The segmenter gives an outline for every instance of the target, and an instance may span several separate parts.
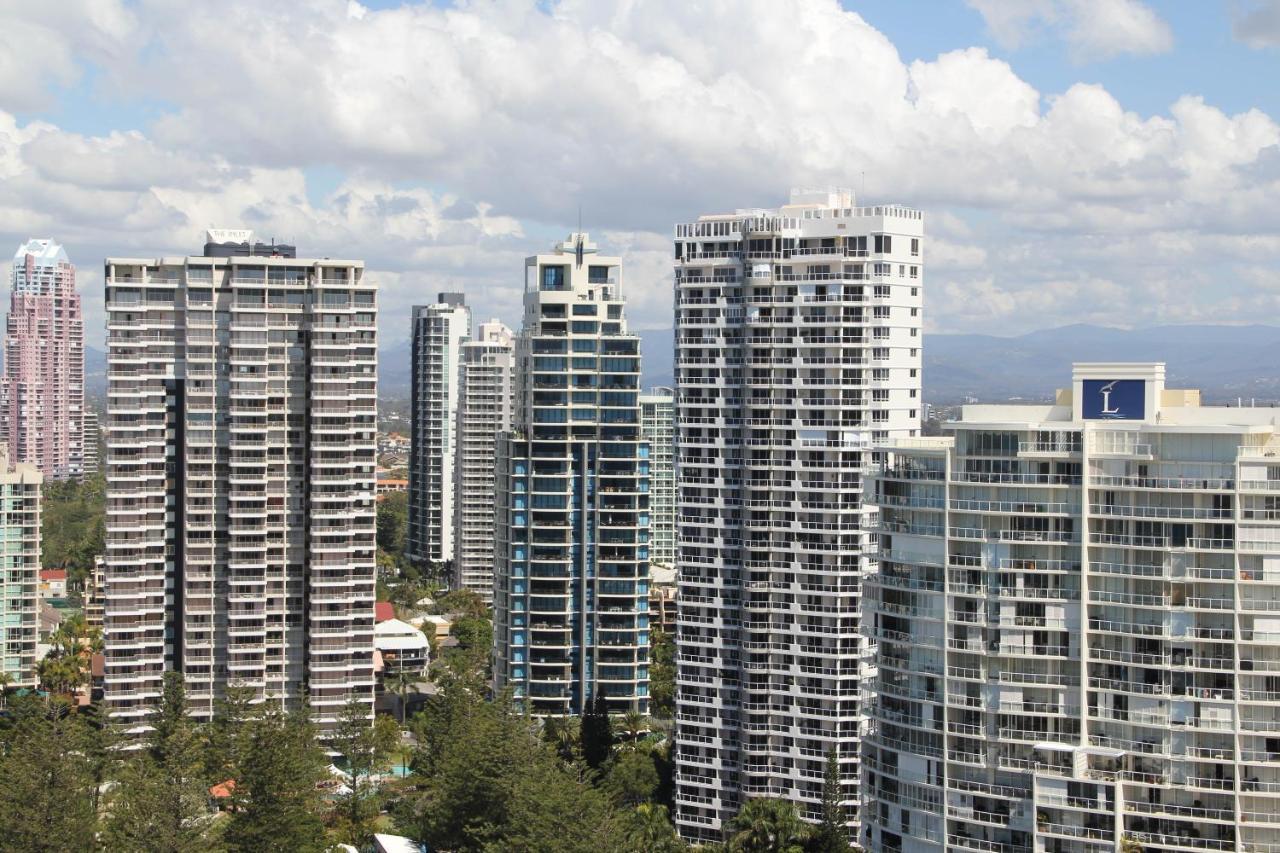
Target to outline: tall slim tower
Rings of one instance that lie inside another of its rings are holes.
[[[406,553],[415,563],[442,566],[454,559],[454,512],[456,456],[457,446],[455,433],[458,413],[461,347],[471,334],[471,315],[461,293],[440,293],[435,304],[414,307],[412,317],[411,445],[409,467],[409,496]]]
[[[648,711],[648,579],[649,496],[648,445],[641,439],[638,396],[640,368],[639,339],[625,330],[619,258],[598,256],[587,234],[575,233],[549,253],[526,259],[524,323],[516,346],[516,409],[513,430],[500,439],[495,598],[495,682],[498,690],[508,689],[534,714],[580,714],[592,697],[603,692],[611,709]]]
[[[650,560],[654,563],[671,567],[675,562],[675,397],[672,388],[658,387],[640,396],[642,436],[650,445],[651,505],[651,537]]]
[[[141,724],[159,699],[165,669],[184,672],[192,715],[207,720],[229,685],[240,685],[288,709],[308,702],[319,725],[329,727],[350,697],[372,705],[376,430],[376,290],[359,261],[296,259],[292,247],[255,244],[250,232],[210,232],[203,257],[107,258],[104,275],[108,316],[107,517],[105,580],[106,703],[113,720]]]
[[[0,661],[0,671],[10,676],[9,687],[35,687],[36,647],[39,633],[38,616],[38,575],[41,565],[41,492],[43,477],[33,465],[26,463],[12,464],[0,446],[0,494],[5,510],[5,524],[0,527],[0,548],[5,556],[0,568],[0,624],[4,625],[4,646]]]
[[[845,785],[844,803],[855,820],[858,812],[859,741],[867,726],[862,700],[871,674],[872,652],[861,632],[861,591],[875,556],[861,482],[876,441],[918,434],[920,419],[922,214],[897,206],[856,207],[849,192],[793,191],[790,204],[775,210],[752,209],[701,218],[675,228],[678,556],[679,584],[675,821],[685,838],[715,840],[748,796],[793,799],[811,821],[819,816],[825,756],[836,748]]]
[[[475,339],[462,344],[456,442],[457,452],[456,493],[454,508],[454,566],[453,587],[474,590],[489,604],[493,598],[493,585],[497,443],[500,434],[510,430],[513,405],[514,336],[510,329],[496,319],[480,325]]]
[[[80,296],[76,289],[76,272],[63,247],[50,239],[32,239],[19,246],[13,260],[10,308],[5,331],[4,374],[0,389],[3,440],[15,462],[30,462],[51,479],[79,478],[83,473],[84,339]]]

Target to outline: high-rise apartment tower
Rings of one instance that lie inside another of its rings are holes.
[[[10,307],[5,330],[4,372],[0,387],[0,440],[7,444],[13,461],[32,463],[49,479],[79,478],[83,473],[84,339],[80,296],[76,289],[76,272],[62,246],[49,239],[31,239],[19,247],[13,259]]]
[[[10,678],[9,687],[35,687],[36,647],[39,635],[38,614],[38,576],[41,566],[41,492],[43,477],[34,465],[26,463],[12,464],[0,445],[0,500],[4,501],[5,523],[0,528],[0,553],[5,554],[0,570],[0,622],[4,631],[3,655],[0,659],[0,670]]]
[[[660,387],[640,396],[642,436],[650,445],[650,507],[651,530],[650,559],[652,563],[671,566],[675,563],[675,397],[672,389]]]
[[[456,439],[456,494],[454,506],[454,587],[473,590],[490,604],[493,598],[497,446],[498,435],[510,430],[514,399],[513,394],[514,336],[510,329],[495,319],[479,325],[475,339],[462,344]]]
[[[471,315],[461,293],[440,293],[437,303],[414,307],[412,317],[411,442],[409,468],[408,530],[406,541],[406,555],[417,564],[442,567],[454,559],[454,509],[457,454],[456,432],[459,398],[459,380],[462,345],[471,335]]]
[[[1165,389],[1163,364],[1076,364],[1070,389],[1059,392],[1053,405],[967,405],[946,436],[900,444],[873,485],[880,515],[880,569],[868,598],[868,622],[879,644],[876,719],[865,749],[864,847],[894,853],[957,851],[1263,851],[1280,849],[1280,441],[1276,409],[1202,407],[1198,392]]]
[[[349,698],[372,704],[375,545],[376,385],[376,291],[359,261],[295,258],[288,246],[266,256],[221,250],[228,242],[253,244],[249,232],[210,232],[205,256],[107,259],[104,274],[108,315],[107,516],[105,579],[105,700],[114,721],[141,725],[160,697],[164,670],[184,672],[190,711],[206,720],[229,685],[244,686],[260,699],[292,709],[307,701],[319,725],[329,727]]]
[[[551,252],[526,259],[524,323],[516,345],[516,410],[512,432],[500,439],[495,596],[495,682],[535,714],[578,714],[601,692],[612,710],[648,711],[648,583],[649,489],[648,446],[640,436],[639,337],[626,333],[619,258],[599,256],[587,235],[578,232]]]
[[[920,212],[897,206],[856,207],[849,192],[794,191],[787,206],[703,217],[675,228],[675,275],[677,414],[677,562],[679,573],[675,822],[686,839],[715,840],[748,796],[792,799],[807,819],[818,819],[826,755],[836,749],[844,783],[844,805],[857,820],[860,737],[866,732],[864,692],[872,672],[871,649],[862,634],[861,587],[875,560],[862,481],[875,442],[919,433],[924,218]]]

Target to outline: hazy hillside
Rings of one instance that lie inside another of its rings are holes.
[[[1274,400],[1280,396],[1280,327],[1192,325],[1126,330],[1086,325],[1072,325],[1014,337],[979,335],[929,335],[925,342],[925,398],[936,403],[954,402],[967,395],[983,399],[1003,399],[1014,396],[1044,397],[1066,384],[1072,361],[1165,361],[1169,385],[1201,388],[1210,399],[1244,397]]]
[[[1247,326],[1187,325],[1128,330],[1086,325],[1071,325],[1013,337],[937,334],[925,336],[925,398],[934,404],[955,402],[969,396],[984,400],[1000,400],[1012,397],[1045,398],[1068,381],[1071,361],[1166,361],[1170,386],[1199,387],[1213,400],[1241,397],[1273,401],[1280,399],[1280,327],[1259,325]],[[644,387],[673,384],[673,333],[671,329],[640,332]],[[407,341],[383,349],[380,354],[381,393],[388,396],[407,394],[410,380],[409,345]]]

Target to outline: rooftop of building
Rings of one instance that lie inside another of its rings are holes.
[[[1115,428],[1138,427],[1149,430],[1204,432],[1259,433],[1275,432],[1280,424],[1280,407],[1204,406],[1198,389],[1166,389],[1164,363],[1109,363],[1077,363],[1073,365],[1071,386],[1057,390],[1053,404],[987,404],[965,405],[957,425],[1044,425],[1050,427],[1081,426],[1087,423]]]
[[[735,221],[747,218],[786,218],[797,220],[844,219],[893,216],[908,219],[923,219],[923,213],[917,209],[896,204],[857,207],[854,190],[843,187],[798,187],[791,189],[788,202],[776,208],[739,208],[730,213],[700,215],[695,222],[702,223],[730,220]]]
[[[69,263],[69,258],[63,246],[50,238],[31,238],[19,245],[14,257],[14,264],[15,268],[25,265],[27,256],[31,256],[35,265],[40,266],[53,267],[63,263]]]

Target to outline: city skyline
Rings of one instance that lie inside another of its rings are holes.
[[[1018,10],[979,0],[934,3],[929,21],[916,20],[905,3],[784,2],[743,7],[552,3],[465,7],[335,0],[252,8],[237,2],[181,13],[149,0],[94,3],[94,14],[73,14],[70,0],[40,4],[14,23],[22,60],[0,73],[0,138],[6,171],[0,234],[13,242],[53,231],[83,260],[123,251],[181,255],[207,227],[245,225],[286,242],[303,236],[317,254],[357,251],[384,285],[383,339],[408,339],[399,317],[426,294],[463,290],[477,315],[518,323],[520,293],[510,274],[530,248],[557,238],[578,220],[612,245],[628,266],[633,329],[670,328],[669,224],[703,211],[766,203],[791,185],[849,185],[863,203],[901,203],[932,211],[935,310],[926,331],[1017,332],[1080,321],[1132,326],[1198,320],[1237,322],[1276,315],[1277,223],[1266,202],[1276,192],[1279,95],[1270,87],[1279,54],[1262,3],[1116,2],[1112,18],[1082,0],[1044,0]],[[102,346],[101,270],[86,263],[81,271],[89,346]],[[210,17],[247,20],[243,52],[211,51]],[[733,20],[733,51],[709,37],[697,51],[675,33],[722,32],[721,20]],[[364,134],[350,103],[372,111],[386,132]],[[531,59],[544,51],[563,55],[555,73]],[[288,42],[299,49],[282,57],[254,47]],[[506,44],[502,62],[490,62],[485,43]],[[465,99],[442,85],[445,79],[466,79]],[[322,74],[297,57],[326,55]],[[198,58],[218,73],[190,76]],[[439,45],[421,58],[407,43]],[[456,39],[472,46],[458,53],[442,44]]]

